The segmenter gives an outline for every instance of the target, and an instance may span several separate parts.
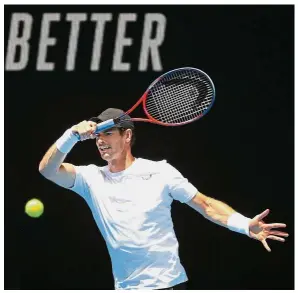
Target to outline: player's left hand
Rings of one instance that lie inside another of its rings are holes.
[[[263,218],[267,216],[271,210],[267,209],[261,213],[257,215],[252,219],[251,220],[249,224],[249,229],[250,237],[257,240],[261,242],[267,251],[270,252],[271,250],[268,244],[267,243],[266,239],[270,239],[282,242],[285,242],[285,239],[282,237],[288,237],[289,235],[288,233],[276,230],[272,230],[275,228],[285,228],[287,224],[281,223],[274,223],[268,224],[264,223]]]

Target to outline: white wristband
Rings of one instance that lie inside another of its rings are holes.
[[[56,142],[56,146],[59,151],[66,154],[70,152],[70,151],[77,142],[79,141],[75,134],[73,133],[71,129],[69,129],[65,131],[65,132]]]
[[[227,224],[228,228],[232,231],[240,233],[245,234],[250,237],[249,232],[249,222],[251,219],[244,216],[239,213],[233,213],[228,219]]]

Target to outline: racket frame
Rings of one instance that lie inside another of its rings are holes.
[[[193,122],[201,118],[207,114],[212,107],[215,100],[215,87],[212,80],[207,73],[199,69],[191,67],[184,67],[180,68],[174,69],[163,74],[151,83],[140,99],[127,111],[122,115],[116,118],[107,120],[98,124],[95,133],[96,134],[112,127],[119,124],[126,120],[121,119],[126,115],[128,115],[132,112],[142,103],[143,109],[145,114],[148,118],[130,118],[131,121],[143,122],[147,122],[164,126],[180,126],[188,124]],[[205,76],[206,76],[212,86],[213,92],[212,102],[205,111],[196,117],[187,121],[176,123],[168,123],[162,122],[152,117],[147,110],[146,106],[146,102],[150,89],[161,79],[165,76],[176,71],[180,71],[181,70],[193,70],[198,71]]]

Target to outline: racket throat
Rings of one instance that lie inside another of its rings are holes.
[[[120,124],[122,119],[124,116],[124,115],[121,116],[110,120],[113,120],[114,124],[115,125]]]

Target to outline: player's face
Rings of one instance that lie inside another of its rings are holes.
[[[129,144],[126,143],[126,140],[127,136],[125,132],[121,135],[120,131],[116,128],[112,128],[105,131],[99,134],[96,139],[96,144],[101,156],[103,160],[108,161],[108,162],[119,158],[121,155],[125,154],[126,151]]]

